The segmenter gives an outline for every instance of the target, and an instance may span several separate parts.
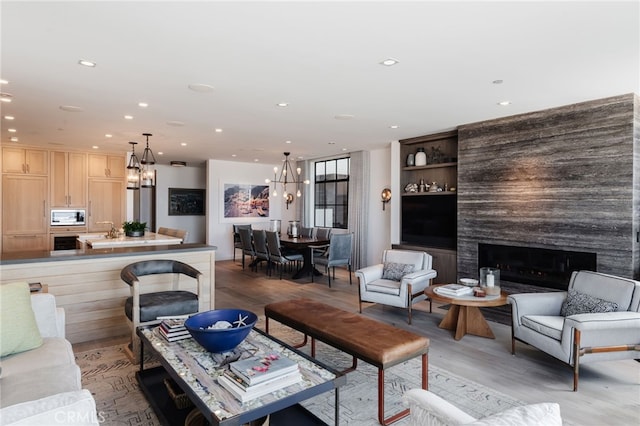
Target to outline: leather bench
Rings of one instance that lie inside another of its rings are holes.
[[[357,367],[357,358],[378,368],[378,419],[381,424],[388,425],[408,415],[408,408],[385,419],[384,414],[384,371],[388,368],[421,355],[422,367],[421,378],[423,389],[428,389],[428,358],[429,338],[365,317],[360,314],[348,312],[310,299],[294,299],[265,305],[266,330],[269,334],[269,320],[272,319],[304,334],[304,341],[298,347],[306,345],[307,336],[311,337],[311,356],[315,357],[315,339],[353,356],[353,365],[342,373],[350,372]]]

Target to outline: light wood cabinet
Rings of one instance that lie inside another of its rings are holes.
[[[4,147],[2,163],[3,167],[3,173],[29,174],[34,175],[48,175],[48,150],[30,149],[11,147]]]
[[[5,174],[2,181],[3,221],[3,251],[34,250],[48,250],[48,208],[47,204],[48,186],[48,179],[44,176],[34,176],[11,174]]]
[[[88,216],[87,223],[89,232],[98,232],[109,231],[111,225],[96,223],[99,222],[108,221],[112,222],[116,228],[120,228],[125,216],[125,185],[123,180],[103,179],[94,178],[89,180]]]
[[[87,156],[85,153],[65,152],[57,152],[55,151],[51,153],[51,166],[50,170],[51,186],[51,195],[50,202],[52,208],[59,207],[75,207],[82,208],[87,206]]]
[[[125,178],[125,156],[118,156],[99,154],[89,154],[89,177],[121,178]]]

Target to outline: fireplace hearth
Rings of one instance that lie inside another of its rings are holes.
[[[528,284],[533,286],[561,290],[566,290],[573,270],[589,270],[596,271],[596,253],[525,247],[478,243],[478,267],[494,267],[500,269],[501,280],[514,283]]]

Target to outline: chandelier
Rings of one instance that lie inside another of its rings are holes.
[[[142,166],[141,173],[141,187],[151,187],[155,186],[155,172],[154,165],[156,161],[153,153],[149,147],[149,136],[153,135],[149,133],[142,133],[146,138],[146,146],[143,152],[140,162]]]
[[[135,153],[135,146],[138,142],[129,142],[132,146],[132,152],[127,168],[127,190],[138,190],[140,183],[140,163]]]
[[[267,184],[273,183],[274,187],[271,195],[274,197],[278,196],[277,188],[277,184],[281,184],[282,188],[283,196],[287,202],[287,209],[289,203],[293,201],[293,188],[295,185],[295,193],[298,198],[302,195],[301,188],[301,184],[305,184],[307,185],[311,182],[307,179],[303,181],[301,177],[302,169],[298,167],[295,174],[290,162],[289,159],[290,152],[284,152],[285,157],[282,168],[278,177],[278,166],[274,167],[274,176],[273,180],[269,179],[264,180]]]

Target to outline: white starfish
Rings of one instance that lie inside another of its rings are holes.
[[[246,326],[245,320],[248,318],[248,315],[243,318],[242,315],[243,314],[239,314],[239,320],[233,322],[234,325],[237,324],[236,327]]]

